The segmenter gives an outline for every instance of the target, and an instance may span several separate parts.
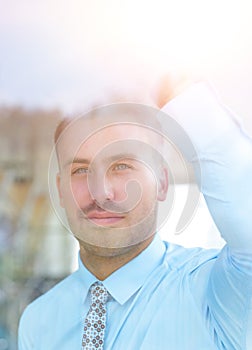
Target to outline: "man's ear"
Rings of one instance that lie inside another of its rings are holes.
[[[60,173],[57,173],[56,180],[57,187],[60,201],[60,205],[63,209],[64,208],[64,204],[61,188],[61,178]]]
[[[158,187],[158,192],[157,199],[160,201],[164,201],[166,198],[168,190],[168,169],[164,167],[162,167],[159,172]]]

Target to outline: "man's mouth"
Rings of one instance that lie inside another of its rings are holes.
[[[104,226],[109,225],[115,224],[121,221],[124,217],[124,216],[119,214],[103,211],[93,211],[89,213],[88,212],[87,219],[91,221],[98,225]]]

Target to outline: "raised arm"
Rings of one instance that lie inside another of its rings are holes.
[[[239,122],[229,110],[223,105],[219,101],[215,93],[209,84],[201,82],[192,85],[179,95],[174,98],[163,106],[162,110],[175,119],[186,132],[189,136],[196,149],[198,158],[201,166],[201,189],[213,218],[222,236],[226,241],[232,250],[244,253],[252,253],[252,160],[252,141],[242,128]],[[183,140],[179,140],[179,146],[190,162],[195,162],[195,154],[187,154],[187,150],[183,148]]]
[[[210,212],[221,235],[227,243],[213,267],[209,280],[208,288],[202,304],[206,316],[211,322],[211,332],[218,335],[216,342],[220,348],[245,350],[246,333],[250,333],[247,327],[251,327],[248,322],[252,296],[252,141],[233,114],[220,102],[213,89],[209,84],[201,82],[193,85],[164,105],[162,110],[177,121],[189,136],[198,154],[189,154],[182,140],[178,140],[178,145],[183,153],[187,156],[188,160],[194,164],[197,156],[200,163],[201,173],[201,190],[205,198]],[[164,103],[164,99],[160,106]]]

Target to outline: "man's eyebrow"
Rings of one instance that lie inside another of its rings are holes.
[[[112,155],[109,157],[107,158],[112,161],[117,161],[125,159],[135,160],[139,159],[139,158],[137,154],[129,153],[119,153],[121,154]]]
[[[85,164],[89,164],[90,162],[90,160],[85,158],[74,158],[70,160],[65,163],[64,166],[65,167],[72,164],[76,163]]]

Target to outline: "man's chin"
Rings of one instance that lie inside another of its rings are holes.
[[[134,249],[134,246],[126,246],[110,247],[99,246],[88,243],[85,240],[84,242],[80,240],[79,241],[79,242],[81,250],[83,249],[88,252],[92,254],[92,255],[96,255],[102,257],[112,257],[121,256],[122,254],[126,254],[133,249]]]
[[[78,239],[80,246],[81,251],[83,250],[94,256],[106,258],[110,258],[119,257],[123,255],[134,254],[135,251],[137,253],[142,250],[140,247],[146,246],[150,243],[154,236],[154,233],[153,235],[143,241],[133,244],[125,246],[126,245],[119,245],[116,247],[108,247],[93,245],[89,243],[81,241],[82,240]]]
[[[103,226],[99,226],[92,222],[90,222],[84,227],[72,228],[72,232],[76,239],[84,245],[86,244],[92,246],[109,249],[118,249],[130,247],[136,245],[150,237],[153,231],[148,233],[143,234],[143,230],[139,230],[138,228],[126,227],[118,227],[111,225]]]

